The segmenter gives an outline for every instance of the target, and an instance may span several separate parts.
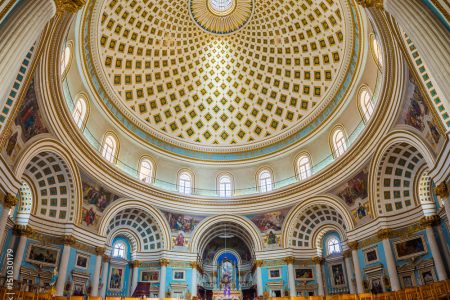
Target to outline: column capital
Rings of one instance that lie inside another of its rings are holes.
[[[434,192],[435,194],[441,198],[448,198],[449,196],[449,191],[450,189],[449,184],[448,184],[444,181],[435,187]]]
[[[63,244],[66,245],[71,246],[75,244],[76,242],[76,238],[71,235],[64,235],[63,238]]]
[[[130,263],[133,268],[135,268],[140,267],[141,263],[139,260],[134,260]]]
[[[16,197],[10,193],[7,193],[4,197],[3,207],[10,208],[16,205],[17,205],[18,201],[17,197]]]
[[[391,230],[387,228],[383,229],[381,229],[377,232],[377,236],[380,240],[389,239],[392,235],[392,230]]]
[[[357,4],[358,4],[365,8],[369,8],[373,7],[379,9],[383,9],[384,7],[383,2],[385,1],[383,0],[355,0]]]
[[[190,265],[192,269],[198,269],[200,266],[198,262],[197,261],[193,261],[188,264]]]
[[[255,260],[254,262],[254,266],[257,267],[261,267],[263,265],[263,261],[261,260]]]
[[[32,235],[33,231],[31,226],[27,225],[16,225],[18,224],[14,225],[13,230],[14,233],[19,236],[27,236],[27,237]]]
[[[163,258],[162,257],[159,261],[161,266],[168,266],[170,262],[169,259]]]
[[[420,223],[424,228],[431,227],[435,226],[439,224],[440,218],[438,215],[434,215],[430,216],[425,216],[420,219]]]
[[[104,248],[106,247],[101,247],[97,246],[96,248],[95,246],[95,251],[97,255],[102,256],[104,255],[106,249]]]
[[[312,262],[315,264],[322,264],[324,261],[325,260],[321,257],[317,256],[312,258]]]
[[[105,254],[104,255],[103,253],[102,258],[104,262],[109,262],[111,258],[111,257]]]
[[[85,5],[86,1],[87,0],[54,0],[58,12],[60,13],[64,12],[75,13],[79,10]]]
[[[295,262],[295,258],[291,256],[289,257],[287,257],[283,258],[283,261],[287,264],[293,264]]]
[[[350,249],[353,250],[358,250],[359,248],[359,242],[357,241],[351,241],[353,242],[348,242],[348,244],[347,244]]]
[[[348,249],[349,250],[345,250],[343,253],[343,255],[345,258],[352,257],[352,250]]]

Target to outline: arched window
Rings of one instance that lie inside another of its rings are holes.
[[[84,120],[86,116],[87,107],[86,106],[86,102],[84,98],[80,96],[81,97],[78,97],[75,103],[75,106],[72,115],[75,122],[78,127],[81,128],[83,124]]]
[[[232,195],[232,181],[231,177],[227,175],[224,175],[220,177],[218,182],[219,184],[219,196],[222,197],[231,197]]]
[[[343,131],[340,129],[336,129],[334,133],[333,134],[333,144],[335,157],[339,157],[343,154],[344,154],[347,149],[347,145],[345,137]]]
[[[105,138],[103,146],[102,155],[106,160],[110,162],[114,162],[115,157],[117,149],[117,142],[115,138],[111,135],[107,135]]]
[[[266,170],[264,170],[260,172],[259,177],[259,184],[260,192],[265,193],[263,192],[268,192],[272,191],[273,186],[272,177],[270,171]]]
[[[149,159],[144,159],[141,161],[139,175],[139,179],[143,182],[147,183],[151,183],[152,181],[153,164],[152,163]]]
[[[377,64],[381,68],[383,64],[383,60],[381,47],[380,44],[375,35],[371,35],[371,39],[372,51]]]
[[[113,247],[112,256],[114,257],[126,259],[126,246],[124,242],[122,241],[118,241],[114,243]]]
[[[298,175],[300,180],[305,180],[309,177],[310,177],[312,173],[311,169],[311,165],[309,157],[307,155],[303,155],[298,158]]]
[[[340,253],[341,251],[340,243],[338,239],[334,237],[328,239],[327,243],[327,247],[328,255],[330,255],[334,253]]]
[[[178,185],[178,190],[180,193],[190,195],[192,192],[192,178],[190,174],[186,172],[182,172],[179,176]]]
[[[366,122],[368,121],[373,113],[374,109],[374,106],[372,100],[372,95],[368,89],[365,88],[361,91],[360,96],[360,104],[363,117]]]
[[[67,72],[69,64],[71,60],[72,51],[71,42],[69,42],[64,49],[64,50],[61,55],[60,62],[60,72],[61,76],[65,76],[63,75]]]

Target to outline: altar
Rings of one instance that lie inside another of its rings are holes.
[[[224,291],[222,290],[214,290],[212,299],[215,300],[238,300],[242,299],[242,292],[238,290],[231,290],[228,295],[224,295]]]

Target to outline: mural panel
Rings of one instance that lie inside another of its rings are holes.
[[[197,225],[206,217],[202,216],[198,216],[179,214],[164,212],[165,215],[169,224],[171,230],[172,242],[172,246],[178,248],[178,250],[186,250],[189,245],[190,238],[192,233]]]
[[[290,209],[291,208],[288,208],[277,211],[260,214],[251,215],[245,216],[249,219],[256,225],[263,235],[263,239],[266,246],[270,248],[276,247],[280,247],[280,242],[281,232],[283,225],[285,219]]]

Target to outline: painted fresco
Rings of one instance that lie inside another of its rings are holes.
[[[195,228],[205,217],[203,216],[196,216],[180,214],[165,212],[165,215],[169,224],[171,230],[172,242],[172,246],[178,250],[183,251],[183,250],[187,251],[189,244],[191,234]]]
[[[366,223],[372,219],[370,209],[368,195],[368,169],[364,169],[361,171],[348,181],[336,189],[335,194],[342,199],[349,208],[352,214],[353,219],[360,225]]]
[[[92,231],[97,231],[101,219],[103,215],[103,211],[114,201],[118,199],[119,197],[108,191],[94,182],[86,176],[82,175],[83,200],[82,215],[82,225]]]
[[[281,232],[283,225],[283,223],[290,209],[290,208],[282,210],[260,214],[245,216],[249,219],[256,225],[263,235],[263,241],[267,248],[275,248],[280,246]]]
[[[34,136],[43,133],[49,133],[43,119],[39,108],[34,86],[34,81],[32,81],[29,86],[27,93],[24,97],[23,102],[11,128],[11,134],[3,150],[4,156],[11,165],[13,164],[19,153],[23,148],[25,143]]]
[[[431,109],[421,92],[418,86],[412,77],[410,76],[406,100],[404,104],[400,118],[400,123],[413,127],[419,131],[424,139],[431,145],[436,154],[437,154],[444,140],[439,129],[438,124],[439,121],[433,116]]]

